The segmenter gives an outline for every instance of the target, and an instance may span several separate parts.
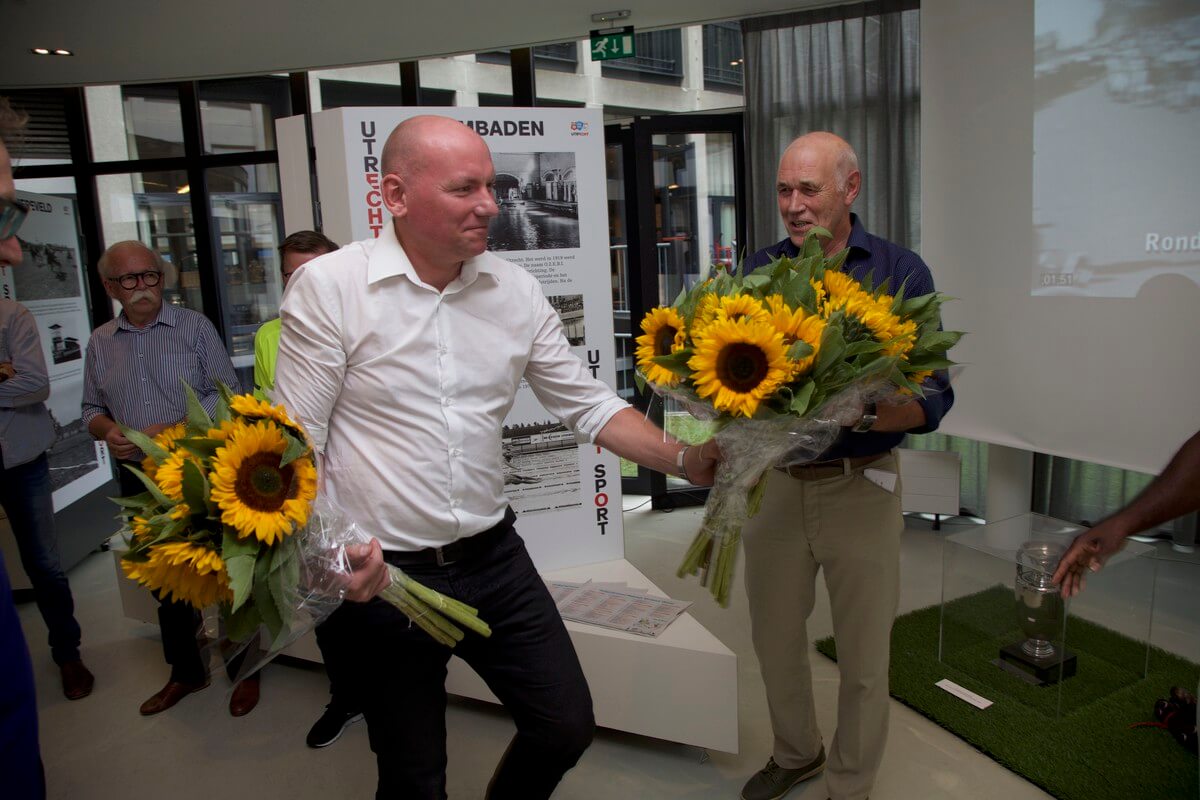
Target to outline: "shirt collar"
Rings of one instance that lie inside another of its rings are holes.
[[[123,308],[117,319],[118,328],[134,332],[147,329],[161,323],[176,328],[180,312],[174,305],[163,300],[158,314],[154,320],[144,328],[140,328],[130,323]]]
[[[869,257],[871,253],[870,242],[864,226],[856,213],[850,213],[851,225],[851,230],[847,244],[849,248],[856,248],[862,251]]]
[[[387,224],[382,229],[368,260],[367,281],[369,285],[397,276],[404,276],[416,285],[425,286],[417,274],[405,250],[397,238],[392,224]],[[498,258],[489,252],[485,252],[463,262],[460,275],[445,288],[447,293],[460,290],[472,284],[480,274],[487,274],[499,278]]]

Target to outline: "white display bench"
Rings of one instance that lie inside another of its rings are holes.
[[[688,614],[684,613],[659,636],[653,638],[567,621],[566,625],[580,659],[592,696],[598,726],[729,753],[738,752],[737,656]],[[634,588],[648,588],[651,594],[664,594],[627,560],[618,560],[546,572],[547,579],[580,582],[624,582]],[[127,617],[157,625],[157,605],[149,593],[123,576],[118,562],[123,548],[115,545],[112,550],[123,609]],[[446,687],[451,694],[491,702],[499,702],[478,676],[460,659],[452,658]],[[284,655],[319,663],[322,657],[311,632],[284,651]]]

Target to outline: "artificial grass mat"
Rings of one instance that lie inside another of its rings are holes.
[[[1152,721],[1155,701],[1168,696],[1172,685],[1194,690],[1200,677],[1200,666],[1156,647],[1150,650],[1148,674],[1142,678],[1141,666],[1145,661],[1145,644],[1084,620],[1068,618],[1067,646],[1078,655],[1078,674],[1062,683],[1061,716],[1056,716],[1058,686],[1034,686],[991,664],[1001,646],[1022,639],[1014,618],[1012,587],[999,586],[947,603],[946,662],[938,661],[940,605],[918,610],[895,619],[892,636],[890,687],[892,696],[947,729],[1003,765],[1062,800],[1130,800],[1134,798],[1196,798],[1199,762],[1166,731],[1153,727],[1129,728],[1134,723]],[[994,702],[982,711],[934,685],[944,677]],[[836,647],[832,636],[816,642],[818,651],[836,661]]]

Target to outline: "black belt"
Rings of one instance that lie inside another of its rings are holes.
[[[382,555],[386,563],[401,567],[413,565],[433,565],[444,566],[460,561],[476,558],[492,549],[513,527],[516,517],[512,509],[508,508],[502,521],[491,528],[479,533],[459,539],[441,547],[424,549],[413,551],[401,551],[385,550]]]

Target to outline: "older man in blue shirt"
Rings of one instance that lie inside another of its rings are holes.
[[[772,472],[759,513],[745,525],[746,577],[754,643],[765,682],[774,735],[773,753],[765,768],[750,779],[742,791],[743,800],[774,800],[782,797],[795,785],[827,769],[827,789],[834,800],[863,800],[872,788],[886,741],[889,708],[888,675],[890,632],[898,601],[900,535],[903,529],[898,468],[894,450],[907,432],[932,432],[954,400],[944,373],[928,381],[928,395],[906,403],[867,405],[817,463]],[[789,238],[756,252],[747,265],[750,270],[780,256],[796,257],[807,233],[817,225],[833,233],[824,250],[829,256],[849,247],[843,270],[859,280],[873,273],[875,286],[886,280],[890,291],[915,296],[934,291],[930,271],[918,255],[867,232],[850,209],[862,186],[855,153],[845,141],[830,133],[812,133],[794,140],[781,158],[776,185],[778,204]],[[814,711],[806,620],[814,607],[817,570],[824,570],[838,649],[839,687],[837,728],[827,758]]]
[[[181,380],[193,387],[202,405],[212,414],[219,399],[218,382],[240,391],[233,366],[215,328],[207,318],[195,311],[162,303],[164,266],[160,256],[137,240],[114,243],[101,257],[97,266],[108,295],[123,306],[117,318],[98,327],[92,334],[86,357],[82,417],[93,437],[105,441],[118,461],[135,464],[144,454],[122,434],[118,423],[153,436],[187,417],[186,397]],[[197,639],[200,615],[186,603],[160,600],[159,616],[165,660],[172,666],[168,683],[140,707],[143,715],[155,714],[174,706],[183,697],[208,685],[207,669],[201,657]],[[237,717],[252,710],[260,694],[257,676],[238,685],[230,701],[230,711]],[[138,479],[122,466],[118,471],[123,495],[145,491]]]

